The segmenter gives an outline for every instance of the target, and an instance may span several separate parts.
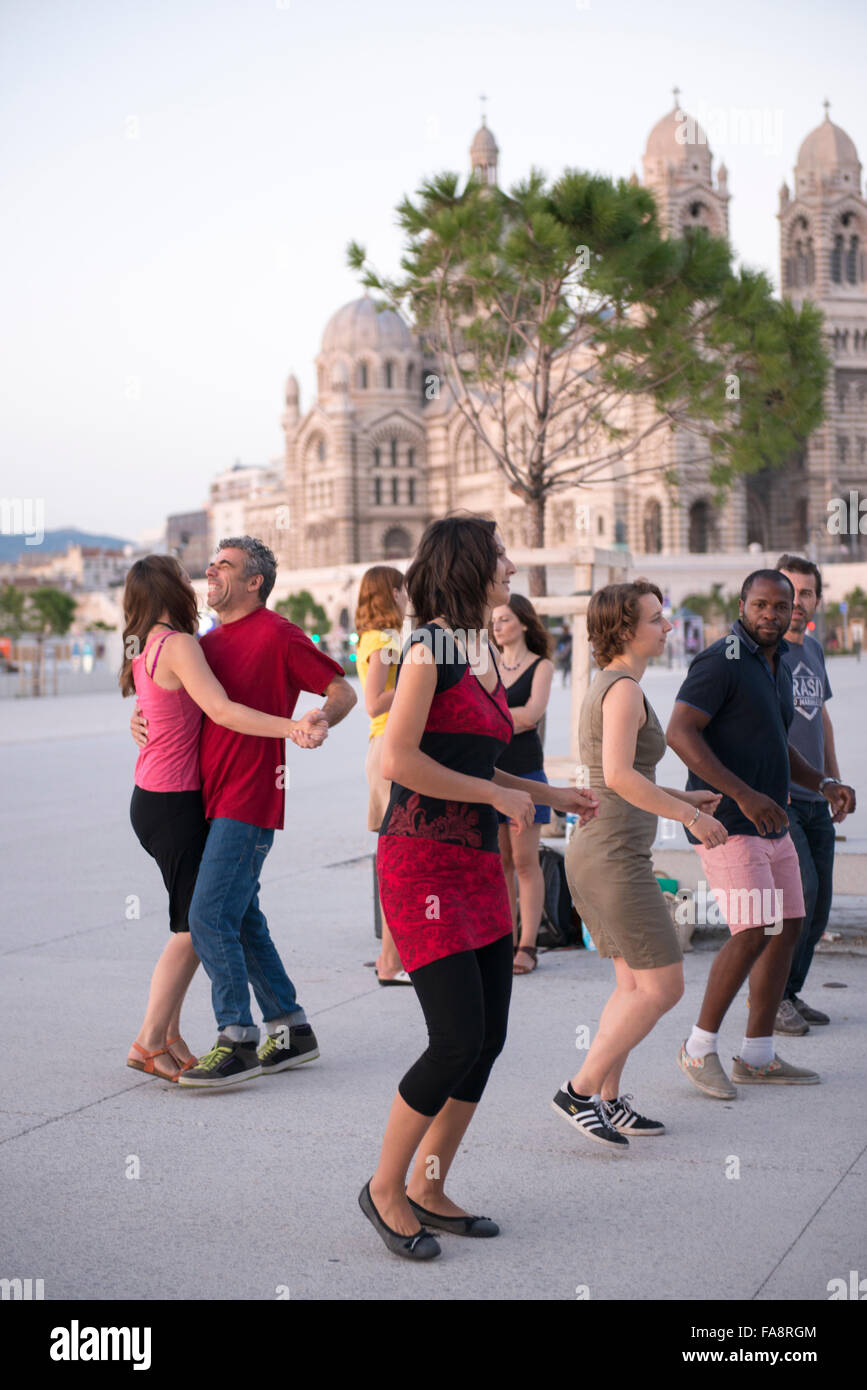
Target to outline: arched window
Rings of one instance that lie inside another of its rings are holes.
[[[857,235],[852,235],[846,257],[846,278],[848,283],[853,284],[857,283],[859,259],[858,253],[859,249],[859,239]]]
[[[808,503],[807,498],[803,497],[796,502],[795,512],[796,544],[799,548],[804,547],[808,544]]]
[[[398,440],[393,438],[390,442],[390,462],[392,467],[397,467],[398,463]]]
[[[689,523],[688,546],[689,551],[693,553],[706,553],[714,548],[716,540],[713,513],[709,503],[704,498],[693,503],[689,511]]]
[[[392,504],[399,504],[399,479],[396,477],[392,477],[391,484],[391,498]]]
[[[407,466],[411,468],[415,466],[415,450],[411,446],[407,451]]]
[[[388,528],[383,539],[383,555],[385,560],[405,558],[412,553],[412,541],[410,536],[403,527],[396,526]]]
[[[415,364],[411,362],[407,365],[406,374],[406,388],[407,392],[412,392],[415,388]]]
[[[363,362],[358,365],[357,379],[359,389],[368,389],[368,367],[366,362]]]
[[[842,283],[843,258],[844,240],[843,235],[837,235],[834,239],[831,255],[830,273],[832,282],[838,284]]]
[[[662,514],[660,502],[655,499],[649,499],[645,505],[643,523],[643,539],[645,552],[656,554],[662,552]]]
[[[416,500],[416,480],[414,476],[408,479],[408,502],[410,505],[414,505]]]
[[[317,456],[320,462],[324,462],[327,454],[327,447],[324,437],[320,437],[317,446]]]
[[[379,447],[374,447],[373,452],[373,468],[379,468],[381,464],[381,452]]]
[[[394,371],[394,364],[390,361],[385,362],[385,383],[386,389],[392,389],[393,385]]]
[[[382,479],[380,476],[376,476],[373,481],[374,487],[374,495],[373,499],[375,505],[381,505],[382,501]]]

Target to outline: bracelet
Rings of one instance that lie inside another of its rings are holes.
[[[825,786],[829,784],[837,785],[841,785],[839,779],[827,776],[820,781],[818,788],[819,793],[822,793]]]
[[[693,816],[691,820],[687,823],[685,823],[685,828],[689,829],[695,824],[701,813],[700,808],[696,808]]]

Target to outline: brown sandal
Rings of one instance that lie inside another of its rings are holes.
[[[176,1083],[181,1072],[187,1069],[187,1065],[171,1074],[155,1068],[154,1059],[162,1055],[169,1055],[176,1064],[177,1060],[165,1047],[149,1053],[136,1042],[133,1042],[132,1047],[141,1054],[144,1061],[132,1060],[128,1058],[126,1063],[129,1067],[170,1082]]]
[[[516,958],[518,953],[522,952],[529,956],[533,962],[532,966],[528,968],[522,968],[513,963],[513,974],[518,975],[524,975],[533,972],[537,967],[537,947],[519,946],[513,951],[513,962]]]

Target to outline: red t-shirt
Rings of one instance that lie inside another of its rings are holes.
[[[200,640],[209,665],[231,700],[270,714],[291,718],[301,690],[321,695],[335,677],[344,675],[342,666],[321,652],[300,628],[272,610],[262,607],[238,620],[214,628]],[[285,766],[285,741],[240,734],[218,725],[205,716],[201,734],[200,757],[204,811],[206,818],[225,817],[264,828],[282,828],[284,823],[284,794],[280,772]]]

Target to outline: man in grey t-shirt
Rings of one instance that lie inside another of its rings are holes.
[[[832,900],[835,841],[834,824],[855,808],[854,792],[844,810],[833,817],[826,797],[792,782],[790,794],[789,829],[799,857],[806,912],[800,937],[794,951],[789,978],[776,1018],[774,1032],[805,1034],[811,1024],[828,1024],[829,1016],[809,1006],[799,997],[818,942],[826,928]],[[792,620],[785,637],[789,647],[782,657],[792,672],[795,715],[789,730],[789,742],[812,766],[824,769],[826,781],[840,782],[833,732],[826,705],[832,694],[821,645],[807,631],[821,597],[821,575],[815,564],[798,556],[782,555],[776,566],[791,582],[795,590]]]

